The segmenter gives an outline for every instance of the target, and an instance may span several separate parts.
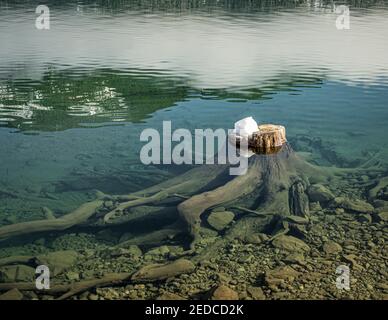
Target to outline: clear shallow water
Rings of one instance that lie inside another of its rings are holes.
[[[35,6],[32,1],[11,3],[0,1],[0,187],[18,193],[24,201],[1,194],[2,224],[41,217],[41,206],[47,206],[60,214],[67,212],[87,200],[89,192],[95,188],[114,193],[127,193],[164,179],[169,175],[169,168],[155,174],[155,168],[142,166],[138,157],[140,132],[147,127],[160,128],[163,120],[172,120],[174,128],[231,128],[235,121],[250,115],[260,122],[280,123],[286,126],[288,138],[292,142],[299,134],[321,139],[339,154],[337,162],[316,156],[317,163],[352,167],[364,161],[376,151],[382,151],[381,162],[385,162],[388,109],[388,76],[387,7],[385,2],[373,2],[368,5],[355,6],[351,3],[351,30],[338,31],[335,27],[336,15],[329,4],[318,2],[283,2],[276,6],[263,2],[253,6],[243,1],[210,2],[205,4],[193,1],[191,7],[129,4],[113,1],[111,7],[99,2],[51,2],[51,30],[41,31],[34,28]]]

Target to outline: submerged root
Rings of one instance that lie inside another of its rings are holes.
[[[116,246],[123,248],[127,247],[131,245],[157,245],[166,240],[171,240],[177,235],[184,231],[181,221],[176,222],[167,226],[160,230],[157,230],[147,234],[131,238],[131,239],[120,243]]]
[[[113,198],[120,201],[124,200],[125,202],[121,203],[114,209],[107,213],[104,217],[104,222],[109,223],[117,215],[130,208],[148,204],[154,204],[164,200],[170,197],[177,197],[176,193],[192,194],[204,188],[208,182],[215,180],[219,174],[222,174],[225,169],[221,166],[212,169],[208,166],[204,166],[189,170],[189,171],[177,177],[157,185],[135,193],[124,196],[114,196]]]
[[[57,300],[63,300],[75,295],[91,289],[93,288],[111,285],[116,285],[130,280],[132,273],[112,273],[104,275],[102,278],[82,281],[71,284],[63,284],[55,285],[51,286],[51,288],[44,291],[47,294],[55,295],[63,293]],[[6,291],[17,288],[20,291],[35,291],[37,290],[35,282],[17,282],[15,283],[0,283],[0,291]]]
[[[77,209],[71,213],[70,213],[59,218],[52,218],[45,220],[38,220],[13,224],[4,226],[0,228],[0,239],[5,239],[17,236],[41,232],[64,230],[79,224],[83,223],[96,213],[97,209],[103,205],[103,201],[98,199],[91,202],[86,203],[82,205]]]
[[[194,196],[185,201],[178,206],[178,210],[181,216],[188,226],[190,234],[194,239],[192,246],[194,245],[197,238],[201,221],[200,216],[205,210],[213,206],[231,201],[250,193],[255,189],[257,184],[260,179],[260,173],[255,166],[252,166],[246,175],[239,176],[222,186],[211,191],[202,193]]]
[[[102,278],[86,280],[70,284],[65,284],[53,285],[50,289],[44,290],[45,294],[57,295],[62,294],[56,300],[62,300],[67,299],[73,296],[92,289],[100,287],[117,285],[125,283],[134,283],[159,281],[174,277],[184,273],[190,273],[194,271],[195,266],[191,261],[184,259],[179,259],[170,263],[164,264],[154,264],[142,267],[137,271],[133,273],[115,273],[105,274]],[[14,289],[18,289],[20,291],[36,291],[37,289],[34,282],[18,282],[14,283],[0,283],[0,291],[6,291]]]

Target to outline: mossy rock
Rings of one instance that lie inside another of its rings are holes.
[[[5,266],[0,268],[0,282],[29,282],[34,280],[35,278],[35,269],[31,267],[24,265],[12,265],[8,266]]]
[[[217,212],[212,212],[207,219],[207,221],[211,227],[212,227],[218,231],[220,231],[224,229],[233,221],[234,217],[234,213],[230,211],[215,211]]]
[[[57,275],[61,273],[72,266],[78,261],[79,255],[76,251],[72,250],[65,250],[63,251],[58,251],[49,253],[45,255],[41,255],[36,258],[40,264],[45,265],[49,268],[52,275]]]
[[[310,248],[306,243],[299,239],[292,236],[282,235],[276,238],[272,241],[272,245],[276,248],[290,252],[309,252]]]
[[[308,189],[308,193],[310,201],[313,202],[326,203],[334,199],[334,196],[330,190],[324,186],[320,184],[313,184],[315,185],[311,185]]]

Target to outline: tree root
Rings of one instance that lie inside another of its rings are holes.
[[[31,264],[35,262],[36,257],[34,256],[13,256],[9,257],[0,259],[0,266],[3,266],[15,264]]]
[[[253,165],[249,170],[247,174],[238,177],[230,181],[224,185],[213,190],[192,197],[178,205],[178,210],[182,218],[188,225],[190,234],[194,238],[190,248],[193,248],[197,239],[201,221],[200,218],[201,214],[207,209],[218,204],[225,203],[229,201],[234,200],[240,197],[248,194],[254,190],[260,178],[260,171]]]
[[[110,285],[116,285],[124,282],[128,280],[129,282],[132,275],[131,273],[112,273],[104,275],[101,279],[92,279],[70,284],[61,284],[52,286],[50,289],[44,290],[44,293],[56,295],[57,294],[64,293],[57,300],[63,300],[75,295],[96,287],[100,287]],[[29,282],[17,282],[13,283],[0,283],[0,291],[7,291],[15,288],[21,291],[36,291],[37,289],[35,283]]]
[[[163,264],[154,264],[146,266],[142,268],[138,271],[133,274],[131,278],[133,281],[142,282],[147,282],[158,281],[177,276],[184,273],[189,273],[194,272],[195,266],[190,260],[184,259],[178,259],[171,263]]]
[[[60,296],[57,300],[63,300],[93,288],[105,286],[117,285],[130,280],[132,274],[128,273],[112,273],[104,275],[101,279],[95,279],[82,281],[77,283],[73,284],[66,288],[67,292]]]
[[[102,200],[97,199],[97,200],[92,201],[84,204],[74,211],[73,212],[56,219],[38,220],[13,224],[0,227],[0,239],[5,239],[17,236],[35,233],[38,232],[43,232],[60,230],[64,230],[74,226],[82,223],[88,219],[94,214],[95,214],[97,209],[104,204]]]
[[[133,283],[158,281],[173,277],[185,273],[190,273],[194,271],[195,266],[191,261],[184,259],[179,259],[170,263],[164,264],[154,264],[145,266],[133,273],[112,273],[104,275],[102,278],[96,279],[86,280],[70,284],[61,284],[52,286],[51,288],[44,291],[45,293],[54,295],[64,293],[56,299],[59,300],[63,300],[93,288],[107,286],[112,286],[130,282]],[[36,291],[37,289],[35,283],[29,282],[18,282],[14,283],[0,283],[0,291],[7,291],[15,288],[21,291]]]
[[[155,204],[172,196],[175,197],[177,192],[181,193],[192,194],[205,187],[206,183],[212,181],[217,178],[218,175],[224,171],[224,169],[221,165],[213,170],[207,166],[204,166],[192,169],[182,175],[157,185],[132,194],[121,196],[113,196],[113,199],[118,200],[129,200],[120,204],[114,209],[106,214],[104,217],[104,222],[109,223],[114,216],[132,207],[150,204]]]
[[[164,229],[154,231],[150,233],[140,236],[135,237],[123,242],[119,243],[116,247],[124,248],[133,245],[157,245],[166,240],[170,240],[171,239],[178,234],[183,232],[184,229],[181,222],[177,220],[177,222],[163,228]]]
[[[388,186],[388,177],[384,177],[380,179],[379,180],[375,186],[369,190],[369,195],[368,193],[369,199],[373,199],[377,198],[377,196],[380,190]]]

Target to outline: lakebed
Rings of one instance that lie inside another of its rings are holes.
[[[352,15],[351,30],[336,30],[336,15],[325,1],[314,7],[308,0],[274,6],[264,1],[255,8],[240,0],[230,7],[228,1],[204,4],[194,1],[191,7],[142,7],[119,3],[114,8],[103,4],[67,2],[49,5],[53,17],[50,30],[36,30],[27,17],[35,14],[21,1],[1,12],[0,28],[7,28],[14,37],[1,33],[0,40],[8,45],[0,49],[0,228],[23,222],[62,218],[83,204],[96,199],[96,190],[107,195],[129,195],[178,177],[199,166],[172,165],[146,166],[139,159],[141,132],[149,127],[160,131],[164,120],[171,121],[174,128],[197,129],[232,128],[235,121],[251,115],[260,123],[277,123],[286,127],[289,146],[304,166],[298,169],[299,183],[292,190],[303,205],[286,215],[259,209],[262,204],[271,202],[255,194],[238,202],[214,205],[202,214],[197,245],[189,253],[191,238],[186,226],[180,223],[177,207],[187,196],[183,187],[174,198],[156,204],[149,203],[124,210],[106,224],[102,218],[122,201],[117,198],[102,198],[100,208],[86,222],[66,229],[7,238],[0,242],[0,289],[10,283],[34,283],[36,265],[47,263],[51,268],[51,285],[90,284],[64,297],[73,299],[386,299],[388,290],[386,249],[388,200],[386,127],[388,116],[388,74],[386,56],[386,5],[378,1],[358,6],[350,1]],[[15,299],[55,299],[68,293],[65,286],[55,293],[15,286],[13,291],[1,290]],[[337,267],[349,267],[349,290],[337,288]],[[304,178],[302,172],[310,170],[312,164],[326,179]],[[209,175],[203,174],[198,184],[204,187]],[[111,279],[121,281],[113,287]]]

